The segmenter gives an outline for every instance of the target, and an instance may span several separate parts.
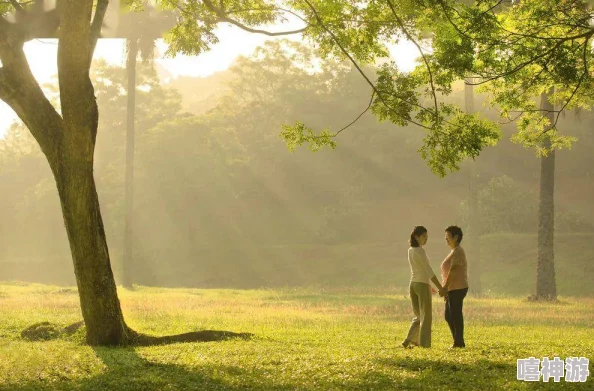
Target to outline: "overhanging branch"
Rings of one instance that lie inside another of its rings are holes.
[[[281,11],[290,14],[296,17],[302,21],[306,23],[308,22],[300,15],[293,11],[289,9],[278,7],[263,7],[261,8],[234,9],[227,10],[225,15],[230,15],[245,12],[260,12]]]
[[[375,95],[375,91],[373,91],[371,95],[369,103],[366,109],[362,112],[351,122],[347,125],[342,128],[335,133],[334,136],[336,136],[346,129],[353,125],[354,124],[367,112],[368,112],[371,107],[372,106]]]
[[[219,22],[226,22],[234,25],[248,32],[252,33],[261,34],[269,36],[279,36],[297,34],[302,33],[307,30],[308,26],[306,26],[300,29],[288,31],[278,32],[271,32],[266,30],[256,29],[250,27],[236,20],[229,18],[227,13],[222,9],[214,5],[211,0],[202,0],[206,7],[217,16]],[[180,10],[184,10],[180,8]]]
[[[375,85],[368,77],[363,71],[357,62],[340,43],[338,39],[334,33],[326,26],[315,8],[308,0],[304,0],[307,4],[311,10],[315,17],[318,23],[332,38],[341,51],[349,60],[353,64],[357,70],[369,85],[370,85],[374,92],[385,107],[394,112],[394,110],[383,97],[383,94],[380,93]],[[425,129],[431,130],[432,128],[417,122],[409,118],[408,117],[407,121]],[[418,104],[413,106],[423,109],[426,109]],[[408,101],[403,100],[405,103],[410,104]]]

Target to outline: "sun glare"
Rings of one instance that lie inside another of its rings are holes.
[[[226,70],[235,60],[239,56],[249,56],[256,48],[271,39],[289,39],[297,41],[301,40],[301,35],[294,35],[275,37],[249,33],[231,25],[222,25],[215,31],[221,42],[213,46],[211,50],[198,56],[179,55],[174,58],[165,55],[168,46],[160,39],[157,43],[157,63],[164,67],[174,78],[181,76],[206,77],[214,73]],[[42,84],[50,82],[57,73],[57,40],[35,40],[25,44],[25,51],[33,73],[37,80]],[[124,40],[120,39],[101,39],[98,43],[95,53],[94,59],[102,58],[111,64],[124,66],[125,49]],[[418,54],[414,45],[406,41],[402,41],[389,47],[391,56],[401,69],[405,71],[412,69]],[[17,116],[4,102],[0,101],[0,137],[1,139]],[[288,30],[300,27],[290,22],[276,27],[273,31]]]

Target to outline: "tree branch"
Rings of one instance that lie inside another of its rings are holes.
[[[356,123],[371,107],[376,93],[373,91],[368,105],[366,109],[362,112],[350,123],[342,128],[333,135],[336,136],[344,130]]]
[[[4,59],[3,65],[0,69],[0,99],[6,103],[17,115],[23,122],[37,141],[48,160],[52,160],[55,150],[55,146],[61,135],[62,119],[44,94],[31,71],[22,47],[12,47],[13,50],[9,57]]]
[[[565,109],[567,106],[571,101],[579,89],[583,81],[587,75],[585,71],[581,76],[577,84],[569,98],[566,101],[562,107],[557,114],[556,118],[554,122],[551,127],[552,128],[556,128],[557,123],[561,114]]]
[[[403,20],[398,16],[391,1],[392,0],[386,0],[395,18],[401,29],[404,33],[408,40],[412,42],[417,48],[422,57],[427,69],[429,76],[429,80],[433,97],[435,110],[435,126],[437,126],[439,121],[439,109],[432,71],[429,63],[421,47],[418,43],[407,30]]]
[[[385,107],[394,112],[394,110],[386,101],[381,93],[379,92],[374,84],[367,76],[360,67],[355,60],[341,44],[335,34],[330,30],[327,27],[322,20],[317,11],[310,2],[309,0],[304,0],[307,4],[311,10],[320,26],[330,35],[343,54],[347,57],[366,81],[371,87],[382,103]],[[430,130],[433,129],[415,121],[411,119],[407,119],[407,121],[421,127]],[[418,105],[414,105],[423,109],[423,107]],[[411,103],[402,100],[409,104]]]
[[[343,131],[356,123],[371,107],[372,106],[375,95],[375,91],[373,91],[371,96],[370,101],[366,109],[362,112],[351,122],[350,123],[339,130],[334,134],[329,137],[335,137]],[[329,136],[315,136],[311,138],[314,139],[320,139],[328,137]]]
[[[9,34],[14,25],[7,21],[4,17],[0,16],[0,44],[6,44],[10,45],[9,39]]]
[[[587,40],[594,35],[594,30],[571,37],[567,37],[563,39],[558,41],[553,47],[549,49],[544,52],[537,55],[516,66],[510,70],[494,75],[492,75],[481,81],[476,83],[467,83],[473,85],[478,85],[482,84],[501,78],[511,75],[518,72],[527,66],[532,64],[538,60],[548,55],[552,55],[563,43],[569,41],[573,39],[586,38]]]
[[[263,7],[265,8],[259,8],[237,9],[232,9],[225,12],[226,15],[230,15],[243,12],[259,12],[276,11],[280,11],[291,14],[298,18],[304,22],[307,23],[306,19],[305,19],[300,15],[293,11],[288,9],[277,7],[267,7],[269,8]]]
[[[298,34],[303,32],[307,30],[308,26],[297,30],[288,31],[280,32],[270,32],[265,30],[255,29],[247,26],[235,20],[228,17],[224,10],[217,7],[209,0],[202,0],[206,7],[217,16],[219,22],[226,22],[234,25],[248,32],[252,33],[261,34],[269,36],[281,36],[285,35]]]
[[[79,149],[73,149],[72,152],[84,157],[84,148],[94,148],[98,118],[98,111],[92,83],[89,76],[90,60],[92,56],[91,45],[91,25],[94,0],[63,0],[63,6],[61,28],[62,32],[58,45],[58,74],[62,114],[64,121],[65,133],[70,142],[78,137]]]
[[[98,40],[99,39],[105,16],[109,4],[109,0],[98,0],[97,3],[94,16],[91,25],[90,37],[91,43],[91,56],[90,61],[92,61],[93,54]]]

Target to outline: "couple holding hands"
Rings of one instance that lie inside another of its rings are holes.
[[[445,240],[451,250],[441,264],[442,284],[438,280],[429,263],[429,259],[423,247],[427,243],[428,237],[427,229],[422,226],[415,226],[410,237],[410,247],[408,251],[408,260],[411,270],[410,295],[413,311],[415,315],[406,338],[401,345],[406,348],[414,346],[431,347],[432,307],[432,295],[430,281],[438,288],[440,296],[445,298],[445,319],[448,324],[454,341],[452,348],[465,348],[464,336],[463,307],[463,301],[468,291],[467,262],[464,250],[460,245],[463,235],[462,230],[456,226],[448,226],[445,231]]]

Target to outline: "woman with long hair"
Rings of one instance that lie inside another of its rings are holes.
[[[413,311],[415,316],[413,319],[406,339],[402,342],[402,346],[406,348],[412,345],[417,345],[423,347],[431,347],[432,308],[432,298],[430,284],[430,280],[434,283],[442,296],[446,294],[446,292],[438,280],[429,263],[429,259],[423,247],[427,243],[428,237],[428,233],[426,228],[422,226],[416,226],[412,231],[410,237],[408,253],[408,260],[411,271],[411,276],[409,288],[411,302]]]

